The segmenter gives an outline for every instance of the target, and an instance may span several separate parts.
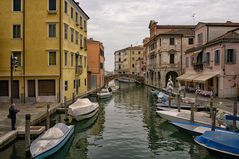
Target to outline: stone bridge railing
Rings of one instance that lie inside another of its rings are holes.
[[[132,74],[112,74],[114,75],[109,75],[105,76],[105,81],[104,79],[106,85],[109,81],[116,79],[123,78],[132,79],[139,83],[144,83],[145,81],[145,80],[144,76],[140,76]]]

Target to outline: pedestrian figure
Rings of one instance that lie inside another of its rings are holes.
[[[19,111],[19,110],[15,108],[15,104],[12,104],[10,108],[9,109],[9,116],[11,120],[12,130],[16,130],[16,126],[15,128],[16,122],[16,115]]]

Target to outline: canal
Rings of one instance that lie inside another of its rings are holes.
[[[103,100],[99,100],[100,109],[99,113],[90,119],[82,122],[74,123],[76,125],[74,137],[65,145],[63,149],[50,158],[61,159],[59,158],[74,159],[146,159],[150,158],[169,159],[213,159],[205,149],[195,144],[192,137],[179,131],[167,122],[156,115],[155,108],[152,97],[150,95],[150,88],[133,84],[120,84],[120,91],[116,92],[111,99]],[[0,152],[1,159],[22,159],[26,158],[24,150],[24,140],[19,140],[4,150]],[[53,118],[58,120],[64,117],[58,115]],[[91,100],[95,100],[97,99],[91,96]]]

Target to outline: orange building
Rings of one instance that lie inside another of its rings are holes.
[[[105,62],[104,53],[104,47],[102,43],[92,39],[94,38],[91,38],[87,40],[88,56],[88,77],[88,90],[92,90],[93,89],[102,87],[104,84],[104,60]]]

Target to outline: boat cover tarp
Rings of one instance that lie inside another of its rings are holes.
[[[88,98],[82,98],[84,99],[79,99],[74,103],[70,105],[68,109],[68,113],[73,116],[83,115],[89,113],[93,111],[98,107],[96,103],[92,103]]]
[[[226,153],[231,153],[239,155],[239,135],[238,133],[228,132],[210,131],[206,131],[203,135],[196,137],[195,140],[199,143],[206,146],[207,148],[211,149],[215,149],[221,151],[228,152]]]

